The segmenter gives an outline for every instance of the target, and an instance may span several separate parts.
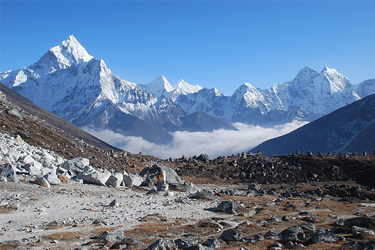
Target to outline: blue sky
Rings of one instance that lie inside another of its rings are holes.
[[[355,83],[375,77],[375,1],[7,1],[1,0],[0,5],[0,72],[26,67],[37,61],[49,48],[59,44],[72,33],[91,55],[104,60],[113,73],[124,79],[138,83],[149,83],[158,75],[163,74],[173,86],[181,77],[190,84],[199,84],[204,87],[216,87],[225,94],[229,95],[244,82],[249,82],[259,88],[269,88],[274,84],[293,79],[300,69],[307,66],[319,71],[325,66],[336,69],[348,77],[351,82]]]

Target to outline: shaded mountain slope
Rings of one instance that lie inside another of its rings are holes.
[[[266,155],[287,154],[294,153],[297,149],[303,152],[311,151],[315,154],[320,151],[325,152],[338,153],[339,151],[360,152],[364,151],[371,152],[375,149],[375,95],[372,95],[337,110],[288,134],[280,137],[269,140],[259,145],[250,151],[255,152],[259,150]]]

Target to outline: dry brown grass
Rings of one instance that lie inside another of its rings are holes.
[[[82,236],[80,233],[74,232],[60,232],[58,233],[52,234],[43,236],[43,238],[53,240],[57,240],[61,241],[62,240],[66,241],[78,239]]]
[[[11,213],[16,210],[17,210],[17,209],[11,206],[6,205],[4,206],[0,206],[0,214],[4,214]]]

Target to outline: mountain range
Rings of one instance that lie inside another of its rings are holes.
[[[307,67],[301,69],[294,79],[280,84],[275,84],[269,89],[257,89],[249,83],[245,83],[235,90],[232,96],[224,96],[217,88],[209,89],[196,85],[191,85],[181,79],[173,87],[162,74],[153,81],[144,85],[124,80],[113,74],[103,61],[90,55],[73,35],[59,45],[52,48],[35,63],[26,68],[0,73],[0,82],[42,107],[79,127],[90,127],[96,129],[106,129],[128,136],[138,136],[155,143],[167,143],[172,139],[170,132],[181,131],[212,131],[218,129],[236,129],[231,123],[238,122],[269,127],[290,122],[294,120],[312,121],[335,110],[371,94],[375,93],[375,79],[367,80],[355,85],[350,83],[348,78],[333,69],[326,67],[319,73]]]

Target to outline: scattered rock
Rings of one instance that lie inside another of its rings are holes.
[[[353,234],[353,235],[358,236],[360,236],[362,238],[367,238],[371,236],[375,235],[374,231],[368,228],[360,227],[356,226],[352,226],[351,230]]]
[[[243,238],[239,231],[235,229],[228,229],[224,231],[219,238],[220,239],[228,243],[228,242],[233,241],[239,241]]]
[[[194,199],[212,200],[218,200],[218,197],[211,191],[203,189],[203,190],[190,195],[189,198]]]
[[[119,172],[112,174],[108,179],[105,184],[107,185],[105,186],[117,188],[120,187],[121,183],[123,183],[123,174]]]
[[[50,183],[43,177],[41,176],[37,176],[34,182],[36,184],[44,187],[48,187],[48,188],[50,187]]]
[[[350,219],[349,219],[344,222],[344,226],[349,227],[347,228],[351,228],[354,226],[360,227],[367,228],[374,230],[375,230],[375,218],[373,217],[368,217],[364,216],[366,217],[357,217]]]
[[[104,171],[97,170],[91,167],[85,167],[85,170],[77,175],[78,180],[79,179],[82,179],[84,183],[89,184],[93,184],[105,186],[107,184],[106,183],[111,175],[111,173],[106,170]]]
[[[178,247],[175,242],[174,239],[170,238],[162,238],[160,239],[149,246],[148,245],[147,250],[157,250],[178,249]]]
[[[169,184],[179,185],[184,183],[183,179],[172,169],[168,167],[167,166],[154,164],[152,167],[147,167],[142,170],[140,174],[140,175],[144,180],[148,180],[149,182],[153,182],[155,185],[160,182],[163,181]]]
[[[279,234],[280,238],[285,241],[299,241],[304,240],[305,236],[305,234],[303,230],[300,226],[293,226],[291,227],[286,229]]]
[[[125,184],[125,186],[132,187],[138,187],[142,184],[143,180],[142,177],[137,174],[134,174],[130,173],[128,174],[124,174],[123,176],[123,180]]]
[[[223,201],[219,204],[217,208],[214,209],[215,212],[221,212],[231,214],[237,214],[237,212],[236,210],[240,208],[244,208],[238,202],[230,200],[228,201]]]
[[[345,237],[341,236],[342,235],[335,234],[324,228],[321,228],[313,235],[312,240],[313,244],[324,242],[332,243],[333,242],[344,241],[346,240]]]
[[[261,189],[260,184],[259,184],[256,182],[251,182],[253,183],[249,183],[248,188],[248,190],[252,190],[257,191]]]
[[[90,164],[89,159],[81,157],[78,157],[67,161],[63,163],[61,167],[67,170],[71,173],[71,176],[74,176],[85,171],[85,168],[89,167]]]

